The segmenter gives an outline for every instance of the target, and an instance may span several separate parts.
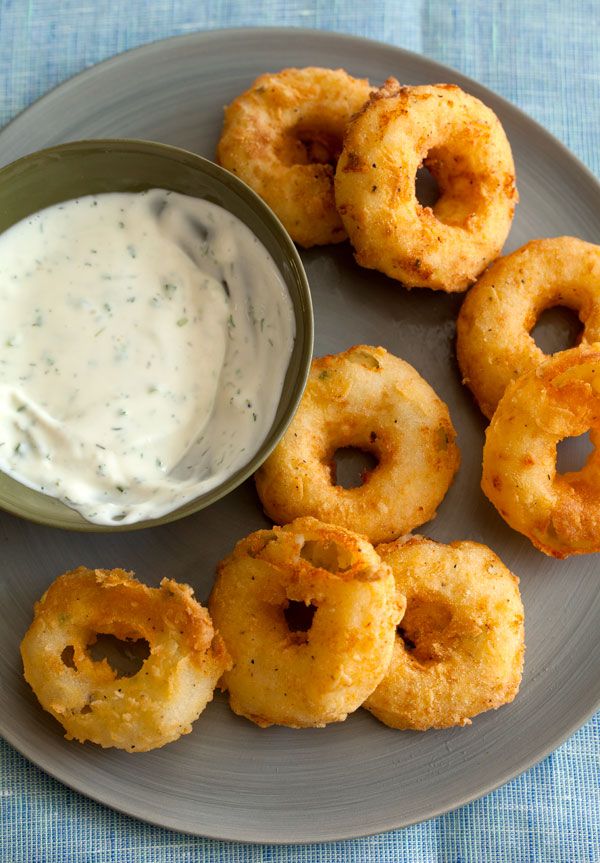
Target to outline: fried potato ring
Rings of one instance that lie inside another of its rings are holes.
[[[392,728],[422,730],[470,724],[472,716],[512,701],[519,689],[524,656],[524,613],[516,578],[490,549],[478,543],[466,541],[446,545],[417,536],[376,547],[383,561],[391,565],[399,594],[406,596],[406,612],[398,628],[392,660],[386,677],[363,706]]]
[[[137,752],[159,747],[191,731],[191,726],[211,699],[219,677],[230,664],[222,639],[214,630],[208,612],[194,599],[191,587],[164,578],[159,588],[150,588],[135,580],[131,573],[120,570],[91,570],[81,567],[58,577],[35,606],[34,619],[21,644],[25,676],[43,708],[52,714],[65,728],[67,738]],[[100,634],[109,634],[123,641],[145,639],[150,653],[138,672],[131,677],[118,676],[106,659],[95,662],[87,651]]]
[[[239,96],[226,108],[224,126],[217,150],[217,159],[221,165],[236,174],[256,191],[279,217],[295,242],[305,247],[344,241],[346,235],[335,205],[333,182],[335,164],[341,150],[343,135],[351,116],[361,108],[372,90],[367,80],[353,78],[344,71],[309,67],[301,69],[286,69],[278,73],[261,75],[248,91]]]
[[[576,310],[583,324],[582,341],[590,343],[600,340],[600,247],[571,237],[558,238],[533,240],[513,253],[494,262],[467,295],[460,312],[457,325],[457,355],[464,382],[469,386],[483,413],[490,419],[509,382],[544,360],[546,355],[536,344],[530,333],[543,310],[559,305]]]
[[[585,345],[555,354],[508,385],[487,430],[483,456],[482,489],[508,524],[529,538],[535,547],[548,555],[562,559],[571,555],[600,551],[600,367],[600,344]],[[556,467],[557,444],[563,439],[581,435],[588,431],[594,448],[582,470],[559,474]]]
[[[310,515],[364,534],[374,543],[392,540],[434,517],[459,465],[460,457],[447,407],[412,366],[379,347],[355,346],[343,353],[313,360],[308,382],[299,409],[280,443],[255,475],[256,486],[266,513],[277,523],[286,523],[299,516]],[[336,485],[334,456],[337,450],[348,447],[360,449],[373,455],[378,461],[377,466],[365,475],[363,486],[347,489]]]
[[[281,528],[257,531],[239,542],[231,555],[221,563],[209,603],[211,614],[223,636],[233,659],[233,667],[225,673],[220,684],[229,691],[231,709],[262,727],[275,724],[297,727],[318,727],[345,719],[348,714],[357,709],[383,678],[391,658],[396,626],[403,612],[403,597],[396,597],[393,575],[368,542],[352,532],[305,517]]]
[[[453,85],[401,87],[393,77],[375,94],[348,126],[335,177],[335,192],[338,209],[360,265],[378,270],[410,287],[423,287],[450,292],[464,291],[499,253],[509,232],[517,199],[513,158],[504,130],[495,114],[479,100]],[[434,207],[422,206],[416,196],[415,181],[418,170],[424,164],[437,181],[440,195]]]

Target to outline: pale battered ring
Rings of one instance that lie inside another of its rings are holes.
[[[283,524],[305,514],[362,533],[374,543],[392,540],[433,518],[459,466],[460,456],[455,440],[455,432],[446,406],[413,367],[379,347],[358,345],[342,353],[313,360],[308,382],[299,409],[280,443],[255,475],[256,486],[265,511],[276,523]],[[337,449],[354,447],[371,453],[378,461],[377,467],[366,475],[362,486],[349,489],[336,485],[333,457]]]
[[[67,738],[137,752],[159,747],[191,731],[191,726],[211,699],[219,677],[230,663],[223,641],[213,628],[208,612],[194,599],[191,587],[164,578],[159,588],[150,588],[135,580],[131,573],[120,570],[91,570],[80,567],[57,578],[36,605],[34,619],[20,645],[25,677],[41,704],[65,727]],[[119,676],[106,660],[94,661],[87,650],[99,634],[110,634],[123,641],[146,639],[150,653],[137,673],[129,677]]]

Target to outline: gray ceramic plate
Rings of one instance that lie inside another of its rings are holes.
[[[522,690],[513,704],[478,718],[466,729],[424,733],[393,732],[362,710],[342,724],[319,730],[260,729],[230,714],[221,696],[212,703],[187,737],[159,751],[135,756],[64,742],[60,727],[41,711],[21,677],[18,644],[30,620],[33,602],[56,575],[74,565],[133,568],[143,580],[156,584],[163,574],[192,583],[203,600],[209,593],[215,565],[239,537],[264,524],[251,482],[207,509],[175,524],[132,534],[80,535],[39,527],[8,516],[1,517],[2,577],[0,585],[0,729],[9,741],[41,767],[83,793],[143,819],[198,834],[239,840],[284,842],[333,839],[386,830],[433,816],[489,791],[540,759],[583,723],[600,701],[600,598],[596,557],[582,557],[559,563],[543,556],[503,523],[478,489],[484,422],[459,380],[453,351],[454,322],[461,299],[418,290],[408,293],[385,278],[355,266],[348,246],[312,251],[303,255],[314,297],[317,353],[337,351],[357,342],[381,344],[413,364],[449,404],[463,454],[463,466],[435,521],[421,529],[442,542],[464,537],[488,543],[520,577],[526,610],[527,654]],[[298,30],[245,30],[196,34],[144,47],[93,68],[41,99],[0,134],[0,158],[5,163],[27,152],[65,140],[88,137],[140,137],[171,143],[211,157],[219,134],[223,106],[261,72],[296,65],[340,66],[378,83],[391,73],[406,83],[456,82],[487,102],[499,114],[514,148],[521,201],[507,247],[514,248],[530,238],[568,233],[593,241],[600,239],[600,187],[590,173],[540,127],[504,101],[451,70],[395,48],[345,36]]]

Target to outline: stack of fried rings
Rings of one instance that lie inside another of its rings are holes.
[[[209,603],[212,618],[223,634],[233,659],[233,668],[224,674],[221,685],[229,691],[230,708],[264,728],[273,723],[294,727],[311,727],[342,720],[361,704],[391,728],[422,730],[468,724],[472,716],[512,701],[519,688],[523,661],[523,609],[516,579],[487,547],[469,541],[446,546],[417,536],[373,549],[364,539],[341,528],[305,518],[278,529],[257,531],[237,544],[233,553],[221,563]],[[287,615],[294,605],[305,609],[298,625]]]
[[[91,677],[85,641],[99,624],[69,607],[77,628],[68,631],[81,690],[65,709],[60,693],[35,672],[35,651],[51,632],[57,607],[51,587],[23,644],[26,677],[71,736],[142,751],[184,734],[206,703],[221,671],[235,711],[264,726],[274,722],[299,727],[337,722],[362,703],[385,723],[398,728],[426,728],[468,723],[470,716],[512,700],[519,686],[523,656],[523,616],[516,580],[489,549],[470,542],[447,547],[417,537],[377,546],[381,561],[366,540],[343,528],[306,518],[250,536],[221,564],[210,605],[236,656],[229,671],[227,652],[203,615],[189,609],[175,582],[164,582],[160,590],[180,600],[197,625],[181,624],[195,645],[177,642],[175,649],[198,653],[184,677],[200,690],[166,721],[128,689],[117,729],[106,722],[106,710],[115,707],[114,681],[101,664]],[[410,285],[452,291],[464,290],[499,252],[510,226],[517,197],[510,148],[495,116],[476,99],[449,85],[403,88],[393,79],[367,101],[371,86],[340,71],[305,69],[264,76],[229,108],[218,158],[251,182],[279,213],[298,242],[307,246],[344,239],[345,225],[359,261]],[[559,476],[555,463],[557,441],[591,429],[592,442],[600,443],[600,348],[586,346],[554,356],[531,372],[543,357],[528,334],[542,308],[561,303],[576,308],[585,326],[583,340],[594,341],[600,333],[600,248],[573,238],[534,241],[490,267],[469,296],[459,317],[459,362],[485,415],[493,416],[484,451],[483,489],[509,523],[546,553],[557,557],[600,550],[600,458],[594,451],[583,470]],[[340,355],[315,360],[302,407],[282,443],[257,475],[257,486],[267,513],[280,523],[307,513],[363,532],[375,543],[386,542],[432,518],[459,465],[454,432],[446,407],[412,368],[380,348],[358,346]],[[350,446],[371,451],[379,462],[359,490],[335,486],[334,451]],[[421,207],[415,196],[415,174],[423,163],[437,179],[441,194],[434,208]],[[131,587],[127,573],[95,571],[96,589]],[[271,161],[265,170],[255,167],[256,140],[247,134],[250,115]],[[310,624],[293,628],[286,613],[297,604],[311,611]],[[128,639],[142,631],[110,617],[109,625],[116,636]],[[336,174],[337,215],[332,189],[333,167],[347,131]],[[507,335],[491,350],[490,331]],[[476,570],[482,574],[475,591],[468,576]],[[362,642],[354,628],[357,621],[369,635]],[[268,129],[275,116],[286,121],[280,129]],[[330,99],[323,121],[323,97],[327,88]],[[349,641],[354,645],[352,657],[341,650]],[[102,715],[107,728],[101,733],[95,727]],[[290,182],[290,194],[281,193],[281,181]],[[73,670],[63,659],[62,677]],[[482,355],[492,374],[480,369]],[[304,97],[301,112],[293,100]]]
[[[374,543],[390,541],[431,519],[444,496],[459,466],[460,457],[447,407],[413,367],[381,348],[361,345],[353,347],[343,353],[313,360],[308,382],[299,408],[283,438],[255,476],[257,490],[266,513],[277,523],[283,524],[305,515],[361,533]],[[374,455],[378,462],[374,470],[366,474],[360,487],[348,489],[336,484],[334,456],[337,450],[348,447],[361,449]]]
[[[310,67],[262,75],[227,107],[217,154],[218,162],[242,178],[273,208],[295,241],[304,247],[339,242],[349,236],[359,264],[379,270],[411,287],[425,287],[452,292],[465,290],[499,253],[510,228],[517,199],[514,165],[508,140],[496,115],[482,102],[453,85],[402,87],[391,77],[379,91],[373,91],[367,80],[355,79],[343,71]],[[421,206],[414,190],[418,170],[424,164],[437,181],[440,196],[433,207]]]
[[[335,203],[361,264],[380,270],[408,285],[451,291],[465,290],[497,256],[510,228],[517,198],[512,154],[506,136],[493,112],[475,98],[450,85],[404,87],[390,78],[380,90],[371,94],[352,119],[346,112],[341,123],[335,122],[337,136],[346,123],[343,149],[338,159],[335,180]],[[582,340],[592,343],[600,337],[600,249],[573,237],[534,241],[491,266],[468,296],[459,317],[457,352],[463,376],[485,415],[491,417],[508,383],[544,359],[529,333],[542,309],[561,303],[576,309],[584,325]],[[327,87],[331,77],[340,84],[346,73],[311,68],[286,71],[261,79],[229,108],[219,152],[222,163],[235,170],[248,169],[247,179],[264,197],[270,193],[260,187],[265,177],[254,183],[257,153],[262,153],[262,141],[273,141],[279,134],[254,123],[254,114],[281,131],[289,146],[269,148],[271,162],[268,173],[282,179],[275,198],[294,200],[294,219],[311,195],[286,194],[285,182],[292,161],[302,162],[301,168],[310,170],[310,162],[336,162],[326,118],[332,105],[323,99],[317,114],[311,108],[298,126],[293,120],[292,81],[317,93],[308,82]],[[294,481],[286,486],[301,506],[288,505],[266,473],[259,474],[258,485],[265,509],[276,520],[282,521],[307,512],[335,522],[342,513],[313,452],[307,462],[317,469],[317,496],[331,504],[326,512],[315,508],[306,478],[293,447]],[[536,544],[548,553],[564,555],[592,548],[582,521],[574,530],[573,545],[550,538],[538,527]],[[422,164],[429,169],[437,181],[441,195],[433,207],[423,207],[416,198],[415,177]],[[326,242],[342,238],[338,226],[300,243]],[[345,81],[359,100],[369,89],[368,82]],[[374,542],[391,538],[397,524],[391,525],[391,537],[368,532]],[[484,476],[483,487],[495,501],[494,492]],[[545,511],[549,508],[537,499],[534,504]],[[333,212],[330,195],[325,210]],[[525,525],[521,528],[529,537],[533,532]],[[365,530],[363,524],[342,523]],[[268,111],[269,101],[279,107]],[[504,501],[499,511],[509,512]],[[530,494],[536,490],[526,481]]]
[[[317,727],[342,720],[362,704],[390,727],[421,729],[467,724],[473,715],[511,701],[519,687],[523,654],[523,616],[516,580],[489,549],[472,542],[445,546],[416,536],[374,549],[366,539],[347,530],[306,517],[286,526],[255,532],[238,543],[231,555],[221,562],[209,602],[212,617],[223,636],[216,634],[208,613],[193,599],[191,588],[166,579],[157,590],[146,587],[122,570],[88,570],[82,567],[59,577],[36,605],[34,620],[21,645],[26,677],[44,708],[63,724],[68,737],[139,753],[161,746],[187,733],[212,696],[216,682],[229,691],[231,709],[262,727],[275,723],[292,727]],[[149,656],[132,676],[119,675],[107,662],[88,653],[99,632],[125,640],[147,639]]]

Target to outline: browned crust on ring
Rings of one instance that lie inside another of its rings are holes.
[[[472,717],[512,701],[519,690],[524,659],[524,612],[517,579],[490,549],[478,543],[463,541],[445,545],[420,537],[413,537],[377,547],[378,554],[392,567],[398,592],[406,598],[406,611],[399,628],[388,673],[364,706],[382,721],[393,728],[420,730],[470,724]]]
[[[80,567],[57,578],[35,606],[34,619],[21,644],[25,677],[43,707],[62,724],[69,738],[139,752],[159,747],[190,731],[191,725],[211,699],[219,677],[229,665],[229,657],[222,638],[214,629],[208,613],[194,598],[191,587],[164,578],[158,588],[150,588],[137,581],[130,572],[119,569],[108,570]],[[99,633],[111,635],[122,641],[143,639],[148,643],[149,655],[138,672],[131,677],[119,677],[106,660],[94,661],[87,650]],[[65,661],[65,649],[69,654],[69,661]]]
[[[411,287],[424,287],[452,292],[465,290],[499,253],[509,231],[517,199],[514,165],[509,143],[497,117],[487,106],[455,85],[404,86],[389,78],[382,89],[370,97],[348,126],[336,172],[335,189],[337,207],[361,265],[381,271]],[[437,180],[441,195],[433,207],[422,206],[416,198],[415,181],[417,170],[424,164]]]
[[[365,539],[341,527],[324,524],[312,518],[301,518],[286,526],[256,532],[237,543],[233,552],[220,564],[209,602],[210,611],[225,639],[233,659],[233,667],[223,675],[222,686],[228,690],[231,709],[262,727],[277,724],[293,727],[316,727],[343,720],[358,707],[384,677],[390,660],[396,626],[404,610],[403,598],[396,594],[392,573]],[[312,620],[302,628],[291,628],[284,614],[292,605],[312,611]]]
[[[600,344],[580,346],[554,355],[509,384],[498,406],[487,431],[483,457],[482,489],[508,524],[529,538],[536,547],[548,555],[559,558],[600,551],[600,456],[597,448],[600,441]],[[589,432],[594,449],[582,470],[560,474],[556,467],[556,446],[560,440]]]
[[[557,305],[569,307],[577,312],[583,325],[581,342],[592,343],[600,340],[600,246],[572,237],[556,237],[532,240],[514,252],[499,259],[490,266],[467,295],[457,320],[457,356],[464,380],[469,387],[483,413],[490,418],[510,381],[542,362],[547,357],[532,338],[531,332],[543,310]]]
[[[354,78],[342,70],[307,67],[285,69],[280,72],[261,75],[248,90],[239,96],[226,108],[224,126],[217,150],[217,159],[221,165],[236,174],[256,191],[276,213],[294,240],[304,247],[340,242],[347,238],[335,205],[333,176],[344,133],[351,116],[361,108],[372,90],[368,80]]]

